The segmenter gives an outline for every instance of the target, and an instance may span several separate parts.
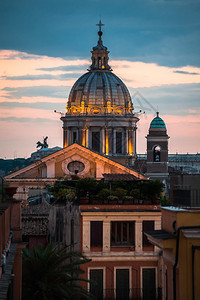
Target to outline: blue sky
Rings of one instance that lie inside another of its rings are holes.
[[[167,125],[170,138],[170,152],[195,153],[200,150],[199,134],[200,130],[200,6],[200,0],[141,0],[109,1],[87,0],[83,1],[69,0],[12,0],[0,2],[0,124],[2,129],[0,137],[3,142],[0,157],[27,156],[36,149],[34,144],[48,134],[50,146],[62,145],[62,126],[58,115],[52,113],[54,109],[64,112],[68,95],[71,87],[76,79],[85,72],[90,63],[90,52],[97,41],[97,24],[100,17],[105,25],[103,29],[103,41],[110,51],[110,63],[115,74],[123,80],[133,96],[138,90],[156,109],[157,106]],[[143,102],[146,114],[141,116],[141,120],[138,126],[138,152],[143,154],[146,150],[145,137],[154,112]],[[141,108],[137,99],[133,99],[136,112]],[[30,129],[27,133],[24,127]]]

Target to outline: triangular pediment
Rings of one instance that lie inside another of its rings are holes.
[[[71,176],[76,174],[80,177],[92,177],[98,179],[103,178],[103,174],[129,174],[134,176],[139,179],[146,179],[146,177],[127,167],[110,159],[91,150],[87,148],[75,143],[43,158],[22,169],[5,176],[5,180],[9,181],[13,179],[30,179],[43,178],[41,179],[50,178],[71,178]]]

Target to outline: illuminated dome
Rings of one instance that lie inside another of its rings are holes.
[[[99,25],[98,37],[99,35],[97,46],[93,47],[91,59],[92,63],[87,72],[76,81],[71,90],[67,104],[67,112],[60,117],[63,123],[63,147],[67,147],[73,143],[77,143],[107,157],[112,157],[112,159],[123,164],[132,165],[136,156],[136,137],[137,123],[140,119],[134,113],[130,94],[125,84],[113,73],[111,68],[108,63],[109,60],[107,47],[103,46],[101,28],[103,25],[100,20]],[[83,167],[76,159],[74,164],[76,168]]]
[[[80,106],[84,106],[88,107],[87,112],[91,113],[97,108],[103,113],[106,107],[113,107],[117,111],[118,107],[123,110],[132,106],[131,102],[131,98],[128,90],[123,82],[114,74],[110,71],[92,70],[79,78],[74,85],[71,90],[69,97],[68,103],[68,107],[78,108]]]
[[[113,73],[111,68],[108,64],[108,54],[107,47],[103,46],[101,37],[103,33],[102,34],[101,28],[102,24],[100,22],[100,29],[98,33],[99,37],[98,43],[96,47],[93,47],[92,56],[92,64],[89,69],[89,71],[83,75],[76,81],[71,90],[68,101],[67,106],[67,110],[68,114],[77,114],[81,113],[94,114],[102,114],[106,113],[117,114],[132,113],[133,107],[130,94],[126,86],[119,77],[118,77]]]

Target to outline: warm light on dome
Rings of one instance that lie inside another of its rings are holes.
[[[93,110],[93,114],[99,114],[99,110],[95,109],[97,110]]]
[[[122,111],[121,110],[117,110],[117,114],[121,115],[122,113]]]
[[[77,110],[73,110],[73,114],[77,114]]]

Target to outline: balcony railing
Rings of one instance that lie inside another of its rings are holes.
[[[94,197],[83,197],[79,199],[79,203],[82,205],[83,204],[98,204],[100,205],[105,204],[114,205],[112,204],[125,205],[159,205],[160,203],[160,199],[158,198],[152,199],[154,200],[140,199],[112,199],[114,200],[108,199],[103,199],[103,200],[97,197],[93,196]]]

